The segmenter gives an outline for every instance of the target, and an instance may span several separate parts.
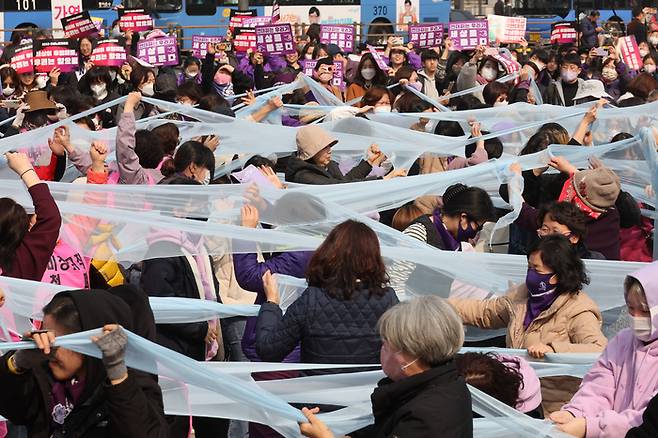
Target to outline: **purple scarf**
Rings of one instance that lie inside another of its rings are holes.
[[[461,245],[450,233],[445,227],[442,222],[441,215],[438,208],[433,211],[432,217],[435,228],[444,244],[445,250],[457,251],[461,249]]]
[[[533,269],[528,269],[526,280],[526,284],[528,291],[527,311],[524,320],[524,328],[527,329],[533,320],[542,312],[550,307],[559,295],[555,293],[555,287],[552,287],[549,281],[554,274],[553,273],[543,274],[538,273]]]
[[[51,421],[60,426],[64,423],[67,416],[71,413],[75,406],[79,401],[82,394],[85,388],[85,378],[77,379],[73,378],[65,382],[55,381],[52,386],[51,391]]]

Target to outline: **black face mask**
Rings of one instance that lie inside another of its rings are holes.
[[[188,217],[185,219],[200,221],[207,222],[208,220],[208,218],[206,217]]]

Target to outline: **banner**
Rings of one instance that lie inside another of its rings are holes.
[[[33,73],[34,69],[33,60],[33,46],[31,41],[24,43],[19,45],[15,51],[14,56],[12,56],[10,63],[12,68],[19,74],[26,73]]]
[[[260,53],[271,55],[283,55],[296,53],[296,49],[292,32],[291,24],[284,23],[283,24],[260,26],[255,27],[256,35],[256,51]]]
[[[334,44],[340,47],[344,52],[349,53],[354,51],[355,28],[351,25],[321,25],[320,38],[321,43],[326,44]]]
[[[137,45],[137,57],[142,60],[154,66],[174,66],[179,64],[178,46],[176,37],[164,37],[160,38],[157,38],[145,40],[140,40]]]
[[[617,50],[621,55],[622,60],[631,70],[640,70],[643,66],[643,60],[639,52],[638,45],[634,35],[619,38],[617,46]]]
[[[82,10],[82,0],[51,0],[51,19],[53,31],[53,38],[60,38],[64,37],[64,31],[60,29],[62,28],[61,20],[69,16],[79,14]]]
[[[108,39],[104,40],[99,40],[91,55],[91,61],[94,65],[112,67],[121,67],[127,60],[125,48],[119,44],[118,40],[114,39]]]
[[[577,31],[574,26],[572,22],[566,22],[562,23],[555,23],[552,27],[551,36],[550,40],[551,44],[566,44],[573,43],[577,41]]]
[[[121,31],[139,31],[137,32],[152,30],[154,26],[153,18],[146,13],[144,9],[118,9],[119,17],[120,17],[119,26]]]
[[[389,66],[385,63],[382,57],[378,51],[373,46],[369,45],[366,46],[368,50],[372,55],[380,69],[381,69],[385,72],[389,70]]]
[[[512,17],[493,15],[488,15],[487,18],[489,29],[489,40],[504,44],[511,43],[520,43],[525,37],[527,21],[525,17]]]
[[[224,37],[219,36],[192,35],[192,52],[193,56],[200,59],[204,59],[206,57],[208,44],[216,45],[224,42]]]
[[[413,43],[415,48],[428,48],[441,46],[443,40],[444,26],[440,22],[435,24],[429,24],[409,25],[409,42]]]
[[[332,64],[334,65],[333,77],[331,83],[331,85],[337,86],[339,88],[343,91],[346,89],[346,85],[344,79],[343,65],[341,61],[336,61]],[[314,69],[317,64],[318,60],[303,60],[301,61],[303,72],[306,76],[313,77]]]
[[[238,27],[234,29],[233,36],[233,45],[234,51],[239,52],[245,52],[250,49],[256,51],[257,47],[256,42],[256,30],[253,28]]]
[[[77,39],[98,34],[98,28],[86,10],[81,13],[62,18],[61,22],[65,37],[68,38]]]
[[[474,21],[469,21],[453,22],[449,23],[449,28],[448,32],[449,36],[453,41],[455,50],[470,50],[474,49],[479,45],[486,45],[489,43],[488,26],[488,22],[485,20],[476,20]]]
[[[79,66],[79,57],[75,47],[75,42],[67,39],[52,39],[48,40],[37,40],[33,41],[33,47],[34,53],[33,62],[36,73],[49,73],[53,68],[58,68],[64,73],[71,72],[77,70]]]
[[[245,18],[253,17],[257,16],[257,9],[252,9],[245,11],[239,11],[231,8],[230,13],[229,26],[228,31],[230,35],[234,35],[235,29],[239,28],[244,27],[242,23]]]

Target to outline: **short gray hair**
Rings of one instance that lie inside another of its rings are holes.
[[[443,299],[436,296],[424,296],[401,302],[388,310],[383,314],[378,323],[380,335],[383,341],[388,342],[394,349],[402,351],[421,360],[430,366],[434,366],[453,358],[462,346],[464,341],[464,331],[461,319],[452,306]]]

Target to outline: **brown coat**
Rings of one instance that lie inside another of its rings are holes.
[[[450,303],[456,308],[464,323],[482,328],[507,328],[506,344],[508,348],[526,348],[541,343],[548,345],[558,353],[601,352],[607,344],[607,340],[601,331],[602,317],[598,307],[588,295],[581,291],[575,294],[562,294],[525,329],[523,324],[526,313],[528,292],[525,284],[512,289],[504,296],[487,300],[465,299],[449,299]],[[558,409],[569,400],[578,387],[577,383],[580,379],[561,377],[542,378],[542,394],[545,411],[551,412]]]

